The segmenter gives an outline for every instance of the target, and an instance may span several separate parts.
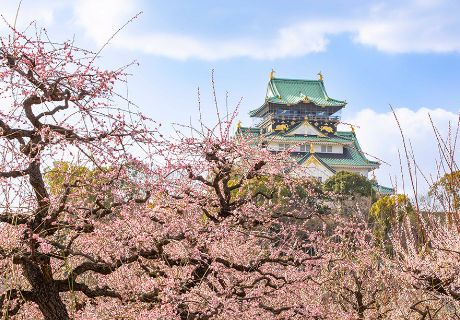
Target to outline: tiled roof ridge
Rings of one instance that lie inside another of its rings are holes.
[[[275,96],[280,96],[280,93],[277,87],[277,82],[284,82],[284,83],[288,82],[315,84],[319,85],[319,87],[324,96],[324,97],[327,101],[332,100],[337,102],[341,102],[345,103],[345,101],[334,99],[329,97],[326,90],[324,83],[322,80],[318,80],[298,79],[278,78],[274,78],[269,81],[269,86],[274,89],[275,93],[274,91]],[[308,95],[305,96],[309,97]]]
[[[280,95],[280,94],[273,81],[275,79],[273,79],[269,81],[269,86],[271,90],[274,95],[274,96],[279,97]]]
[[[288,129],[288,130],[284,132],[284,135],[286,135],[297,129],[304,124],[303,123],[301,120],[300,122],[299,122],[292,127]]]
[[[296,125],[284,132],[275,132],[277,131],[271,132],[268,134],[271,136],[275,136],[277,135],[281,137],[282,136],[287,136],[287,134],[293,131],[299,127],[304,123],[300,122],[296,124]],[[323,137],[326,141],[329,138],[336,138],[345,140],[348,142],[354,142],[354,140],[346,137],[335,134],[331,134],[333,135],[326,135]],[[307,138],[312,136],[305,135],[306,139]],[[343,133],[345,131],[340,131],[341,132]],[[335,133],[339,132],[339,131],[335,131],[337,132]]]
[[[275,77],[270,80],[271,81],[275,81],[279,80],[284,81],[291,81],[308,82],[314,82],[318,83],[322,82],[321,80],[307,79],[302,79],[284,78]]]

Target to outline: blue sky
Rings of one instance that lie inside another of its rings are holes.
[[[445,129],[449,121],[456,121],[460,108],[460,79],[457,74],[460,69],[460,1],[452,0],[368,1],[341,0],[327,1],[293,0],[289,1],[259,0],[244,1],[194,0],[151,1],[145,0],[23,0],[19,15],[19,26],[25,26],[31,19],[46,28],[54,39],[68,39],[74,36],[80,45],[97,51],[116,30],[138,12],[144,12],[119,33],[104,50],[101,62],[108,66],[119,66],[136,59],[141,66],[130,69],[133,74],[129,84],[129,95],[144,112],[166,125],[175,122],[184,123],[197,118],[196,95],[199,85],[207,120],[214,117],[209,76],[214,68],[219,101],[224,109],[225,93],[229,92],[229,102],[232,107],[243,97],[239,117],[245,126],[251,124],[247,112],[263,103],[269,71],[274,67],[277,77],[315,79],[319,70],[323,73],[327,90],[331,97],[349,101],[342,114],[345,120],[360,126],[357,132],[364,150],[391,164],[382,166],[378,173],[379,179],[389,185],[391,177],[398,175],[398,132],[389,110],[389,104],[395,107],[406,134],[413,144],[417,159],[428,174],[434,170],[434,141],[427,116],[429,112],[441,129]],[[0,0],[0,12],[11,22],[18,4],[17,0]]]

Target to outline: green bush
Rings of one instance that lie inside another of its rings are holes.
[[[326,180],[323,186],[325,191],[333,192],[340,195],[344,195],[353,196],[357,195],[364,196],[372,196],[372,184],[370,180],[360,174],[343,171],[340,171]]]
[[[402,221],[407,215],[410,219],[414,217],[415,213],[414,209],[408,197],[403,194],[394,194],[396,195],[384,196],[377,200],[372,206],[370,210],[370,214],[373,224],[374,233],[378,241],[382,242],[387,236],[392,226]]]

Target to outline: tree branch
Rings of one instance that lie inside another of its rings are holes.
[[[25,224],[29,222],[30,216],[26,215],[19,214],[15,214],[10,212],[2,212],[4,213],[0,214],[0,222],[9,223],[7,224],[16,225]]]
[[[0,310],[3,310],[8,305],[6,315],[11,316],[17,314],[24,303],[28,301],[35,301],[34,296],[31,291],[15,289],[9,289],[0,295]],[[14,306],[10,307],[8,303],[15,300],[16,304]]]
[[[71,279],[67,279],[65,280],[57,280],[54,282],[60,292],[67,292],[78,291],[84,293],[87,297],[91,298],[102,297],[108,297],[122,299],[121,295],[114,290],[107,286],[91,288],[87,285],[82,283],[75,282],[71,282]]]
[[[30,166],[29,168],[22,170],[16,170],[5,172],[0,172],[0,178],[15,178],[27,175],[30,173]]]

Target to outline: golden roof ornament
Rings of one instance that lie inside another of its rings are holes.
[[[312,143],[310,143],[310,152],[311,154],[315,153],[314,144]]]
[[[318,74],[318,79],[319,81],[323,81],[323,76],[321,70]]]
[[[277,72],[273,69],[272,69],[269,75],[269,79],[271,80],[274,78],[274,74]]]
[[[240,129],[241,127],[241,121],[240,119],[237,123],[237,129]]]

